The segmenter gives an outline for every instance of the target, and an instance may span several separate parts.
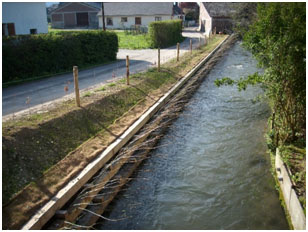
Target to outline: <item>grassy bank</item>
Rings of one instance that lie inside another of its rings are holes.
[[[169,89],[222,41],[226,36],[216,36],[208,46],[196,51],[192,55],[188,53],[182,57],[179,62],[173,60],[161,66],[161,73],[153,69],[131,76],[131,83],[128,87],[123,79],[83,94],[81,100],[82,104],[81,108],[76,107],[73,99],[62,103],[49,112],[33,114],[13,121],[4,122],[2,131],[3,135],[3,202],[5,206],[3,210],[5,217],[4,228],[18,228],[43,204],[51,197],[122,133]]]

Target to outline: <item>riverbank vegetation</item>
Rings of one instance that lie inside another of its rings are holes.
[[[258,61],[260,66],[265,69],[264,75],[257,73],[237,81],[226,78],[217,81],[216,85],[227,84],[236,84],[240,90],[246,89],[247,85],[261,84],[269,101],[273,113],[270,119],[272,122],[272,127],[268,134],[268,144],[273,153],[278,146],[282,152],[282,158],[292,171],[293,179],[296,185],[295,189],[300,198],[302,204],[305,210],[306,186],[306,115],[306,7],[305,3],[276,3],[258,3],[256,17],[252,20],[252,24],[245,28],[241,27],[242,31],[244,46],[251,51]]]

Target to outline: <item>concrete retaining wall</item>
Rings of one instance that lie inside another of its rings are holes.
[[[281,190],[282,191],[286,207],[291,218],[291,221],[295,230],[305,230],[306,228],[306,219],[303,210],[296,193],[294,189],[292,187],[293,185],[291,181],[291,173],[287,166],[284,164],[281,158],[280,153],[278,148],[276,151],[275,164],[275,166],[276,172]]]

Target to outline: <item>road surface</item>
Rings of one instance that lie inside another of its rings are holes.
[[[64,97],[65,95],[73,93],[74,87],[73,77],[72,73],[61,75],[59,75],[44,79],[2,89],[2,114],[3,116],[18,112],[32,107]],[[131,74],[147,70],[148,68],[156,66],[157,58],[157,49],[147,49],[137,50],[119,49],[117,56],[117,61],[113,63],[85,70],[79,72],[79,88],[81,91],[89,88],[94,85],[101,84],[111,81],[115,78],[124,77],[126,74],[126,62],[125,64],[126,55],[129,55],[130,61],[130,72]],[[199,37],[203,38],[203,35],[196,31],[196,28],[189,28],[183,31],[183,36],[187,38],[180,44],[180,55],[188,51],[189,51],[189,40],[192,39],[194,48],[199,45]],[[161,63],[164,63],[171,59],[176,57],[176,45],[165,49],[161,49]],[[68,87],[68,92],[66,93],[63,88],[67,85]]]

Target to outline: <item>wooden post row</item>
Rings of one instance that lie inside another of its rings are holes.
[[[78,66],[73,66],[73,70],[74,82],[75,88],[76,104],[79,108],[80,106],[80,99],[79,90],[78,75]]]
[[[158,48],[158,72],[160,72],[160,48]]]
[[[129,57],[127,54],[126,59],[126,71],[127,85],[129,85]]]
[[[179,43],[177,43],[177,61],[179,61]]]

